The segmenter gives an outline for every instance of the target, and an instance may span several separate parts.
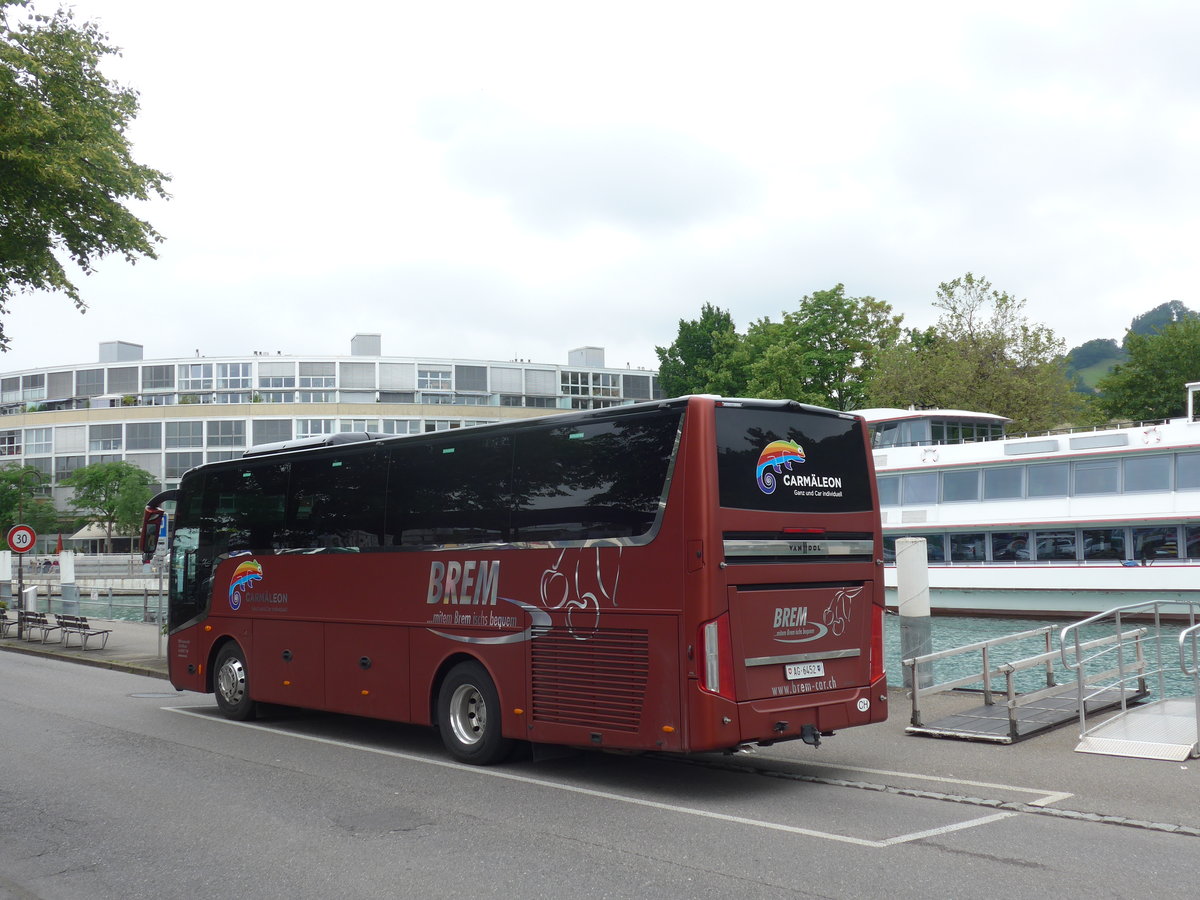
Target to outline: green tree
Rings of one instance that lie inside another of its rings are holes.
[[[801,299],[797,311],[785,313],[779,325],[761,321],[747,338],[753,352],[749,370],[748,393],[754,396],[794,399],[842,410],[861,408],[866,400],[866,382],[880,353],[897,344],[902,317],[894,314],[890,305],[873,297],[847,297],[842,283],[830,289],[816,292]]]
[[[141,520],[141,510],[152,495],[153,477],[146,471],[128,462],[115,461],[106,463],[97,463],[77,469],[62,483],[74,490],[71,506],[103,527],[105,531],[105,552],[111,552],[114,532],[135,533]]]
[[[156,259],[154,245],[163,239],[150,224],[129,212],[125,202],[166,196],[167,174],[134,162],[125,132],[139,110],[137,92],[107,80],[99,71],[103,58],[119,53],[93,22],[76,23],[70,10],[61,8],[52,15],[37,14],[28,0],[0,0],[0,316],[18,291],[62,291],[81,312],[87,307],[57,254],[63,254],[85,274],[92,273],[96,261],[115,252],[131,263],[143,256]],[[0,349],[6,349],[9,341],[0,323]]]
[[[1063,356],[1065,345],[1049,328],[1028,322],[1024,315],[1025,301],[994,289],[988,280],[968,274],[940,285],[933,305],[942,312],[935,328],[909,333],[906,340],[881,354],[869,387],[870,405],[907,407],[911,405],[964,409],[1001,414],[1013,418],[1013,431],[1040,431],[1076,420],[1082,415],[1082,398],[1073,391]]]
[[[1130,357],[1098,382],[1097,387],[1101,394],[1094,403],[1109,417],[1135,420],[1169,418],[1183,415],[1186,410],[1185,383],[1200,381],[1200,319],[1189,315],[1163,327],[1157,333],[1141,334],[1130,331],[1126,336],[1126,346]]]
[[[1197,318],[1198,314],[1187,307],[1180,301],[1174,300],[1162,304],[1134,318],[1127,333],[1123,346],[1128,350],[1129,335],[1134,334],[1144,336],[1156,334],[1160,332],[1170,325],[1184,320]]]
[[[745,378],[739,351],[741,341],[729,312],[707,303],[702,306],[700,318],[693,320],[680,320],[676,339],[667,347],[655,347],[659,362],[659,383],[666,396],[679,396],[694,393],[713,393],[732,397],[744,393]]]
[[[27,524],[40,535],[47,535],[54,531],[58,524],[58,515],[52,503],[44,494],[47,479],[40,471],[31,466],[10,465],[0,468],[0,528],[5,535],[15,524]]]

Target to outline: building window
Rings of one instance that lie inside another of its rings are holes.
[[[343,419],[340,423],[340,432],[373,432],[378,431],[378,420],[372,419]]]
[[[207,422],[207,446],[238,447],[245,447],[245,422],[240,420],[217,420]]]
[[[421,432],[420,421],[416,419],[384,419],[381,424],[383,434],[396,435],[416,434]]]
[[[519,407],[523,406],[523,397],[518,395],[500,395],[499,402],[501,407]]]
[[[263,388],[293,388],[297,385],[295,376],[267,376],[259,378],[259,386]]]
[[[252,396],[250,391],[241,391],[239,392],[223,392],[215,394],[213,402],[216,404],[244,404],[252,402]]]
[[[334,419],[297,419],[296,424],[295,435],[297,439],[331,434],[335,433]]]
[[[297,401],[300,403],[331,403],[336,402],[335,397],[335,391],[311,391],[301,390],[297,392]],[[301,382],[305,381],[302,377]]]
[[[142,390],[148,390],[172,389],[174,385],[174,367],[169,365],[156,365],[154,366],[143,366],[142,371]]]
[[[0,456],[13,456],[20,455],[22,451],[21,432],[16,430],[0,432]]]
[[[64,456],[56,457],[54,461],[54,475],[56,483],[62,483],[76,470],[83,467],[86,463],[86,458],[81,455],[76,455],[72,456]]]
[[[379,396],[379,402],[383,403],[406,404],[411,404],[415,402],[415,393],[402,391],[380,391]]]
[[[311,363],[300,362],[299,367],[299,388],[334,388],[336,383],[335,366],[333,362]]]
[[[247,389],[251,387],[251,363],[222,363],[217,365],[217,381],[216,386],[218,390],[226,389],[230,390]]]
[[[22,400],[27,402],[44,400],[47,398],[45,380],[45,373],[41,374],[27,375],[22,377]]]
[[[218,451],[209,451],[207,454],[207,462],[212,462],[223,461],[240,457],[244,454],[242,450],[220,450]]]
[[[590,385],[589,372],[579,372],[563,371],[561,377],[561,385],[562,393],[569,396],[585,396],[590,394]]]
[[[25,429],[25,455],[48,455],[52,453],[52,428],[47,428]]]
[[[179,388],[180,392],[189,391],[210,391],[213,387],[213,366],[210,362],[202,364],[182,364],[178,366]]]
[[[105,374],[103,369],[90,369],[76,371],[76,395],[83,397],[97,396],[104,393]]]
[[[418,369],[417,386],[419,390],[452,390],[452,373],[448,370],[426,369]]]
[[[90,453],[118,450],[122,448],[122,425],[118,424],[89,425],[89,442],[88,449]]]
[[[558,405],[556,398],[550,397],[539,397],[527,396],[525,399],[525,406],[528,408],[554,408]]]
[[[166,466],[165,479],[179,479],[190,469],[201,465],[204,460],[204,452],[167,452],[166,457]]]
[[[144,422],[142,423],[129,423],[126,427],[126,450],[162,449],[162,423],[154,422]]]
[[[292,424],[290,420],[257,420],[252,423],[252,444],[258,445],[289,440],[292,438]]]
[[[460,427],[460,422],[456,420],[447,420],[427,419],[424,423],[424,432],[428,433],[454,429]]]
[[[269,403],[290,403],[294,402],[295,392],[291,391],[262,391],[259,395],[262,402]]]
[[[198,421],[188,422],[167,422],[165,442],[167,449],[180,448],[198,448],[203,446],[203,423]]]

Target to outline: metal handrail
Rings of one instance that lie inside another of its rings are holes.
[[[1076,673],[1080,739],[1088,736],[1086,701],[1104,690],[1118,688],[1120,695],[1120,713],[1124,714],[1128,709],[1126,686],[1131,679],[1138,677],[1139,692],[1146,693],[1146,675],[1155,676],[1159,697],[1166,695],[1162,624],[1163,607],[1169,607],[1174,611],[1186,606],[1189,626],[1181,633],[1179,640],[1180,666],[1186,675],[1190,673],[1199,688],[1200,682],[1197,672],[1200,651],[1196,645],[1197,616],[1200,601],[1186,600],[1148,601],[1116,607],[1065,627],[1060,632],[1060,652],[1064,666]],[[1137,639],[1134,649],[1136,659],[1135,674],[1127,673],[1121,620],[1132,616],[1152,618],[1154,634],[1151,644],[1154,650],[1155,666],[1147,672],[1142,639]],[[1091,656],[1083,655],[1087,645],[1081,642],[1081,632],[1085,627],[1104,623],[1110,619],[1116,631],[1117,640],[1113,646]],[[1116,669],[1088,677],[1084,671],[1085,665],[1097,660],[1106,653],[1116,653]],[[1102,684],[1089,695],[1086,690],[1088,684],[1114,675],[1117,680]],[[1185,656],[1185,644],[1189,639],[1192,645],[1192,665],[1189,671]],[[1200,690],[1196,690],[1196,723],[1200,729]],[[1068,655],[1068,650],[1073,648],[1073,658]]]
[[[982,670],[956,679],[923,687],[915,687],[909,692],[912,705],[911,725],[916,728],[924,727],[921,717],[920,701],[922,697],[983,681],[984,687],[982,692],[985,705],[994,705],[993,692],[990,686],[992,677],[1004,676],[1010,738],[1015,740],[1018,736],[1017,710],[1024,704],[1055,694],[1062,685],[1057,682],[1053,666],[1055,658],[1060,657],[1060,650],[1051,649],[1052,625],[1040,628],[903,660],[902,664],[916,672],[919,665],[976,650],[982,651],[983,663]],[[989,669],[989,650],[996,646],[1024,638],[1042,636],[1046,637],[1046,651],[1021,659],[1000,664],[996,669]],[[1045,666],[1046,673],[1046,688],[1018,695],[1015,684],[1017,673]],[[1086,650],[1113,645],[1124,639],[1139,640],[1147,632],[1143,627],[1120,634],[1101,637],[1084,643],[1080,646]],[[1108,677],[1113,673],[1105,672],[1093,677]],[[918,682],[915,676],[909,682],[915,686]]]

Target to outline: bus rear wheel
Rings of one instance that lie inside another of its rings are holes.
[[[443,744],[451,755],[462,762],[479,765],[487,765],[499,762],[506,758],[512,750],[513,741],[501,735],[501,713],[497,690],[485,669],[477,662],[469,661],[458,664],[448,673],[439,690],[437,705],[437,718]]]
[[[241,721],[252,719],[255,714],[255,702],[250,698],[248,674],[244,651],[235,643],[230,642],[223,646],[217,655],[214,668],[214,687],[217,705],[222,714],[231,719]]]

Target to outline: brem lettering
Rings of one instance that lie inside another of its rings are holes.
[[[478,605],[497,605],[500,561],[448,560],[431,562],[427,594],[427,604]]]
[[[807,624],[807,607],[798,607],[775,608],[774,628],[793,628],[805,625]]]

